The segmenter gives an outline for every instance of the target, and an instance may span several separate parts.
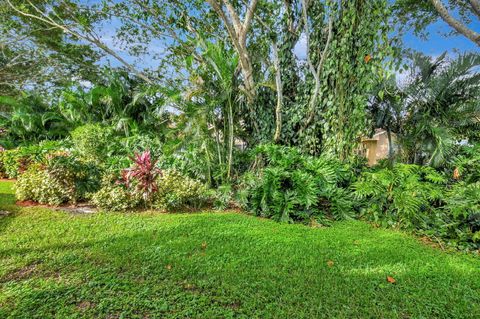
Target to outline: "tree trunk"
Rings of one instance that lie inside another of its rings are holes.
[[[229,127],[229,148],[228,161],[227,176],[229,182],[231,178],[231,171],[233,159],[234,136],[233,113],[231,97],[229,97],[228,104]]]
[[[283,95],[283,86],[282,82],[281,77],[280,63],[278,55],[278,49],[275,40],[272,45],[273,56],[275,71],[276,88],[277,94],[277,102],[275,112],[276,123],[276,127],[274,137],[274,142],[277,143],[280,139],[281,135],[282,123],[282,117]]]
[[[391,163],[393,160],[394,152],[393,148],[393,144],[392,140],[391,131],[389,127],[387,127],[386,132],[387,130],[388,147],[389,147],[388,154],[388,158]]]

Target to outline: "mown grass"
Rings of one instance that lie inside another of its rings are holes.
[[[329,228],[315,229],[297,225],[288,225],[235,213],[161,214],[151,213],[74,215],[45,208],[19,208],[15,206],[10,183],[0,182],[0,208],[12,211],[13,215],[0,218],[0,318],[306,318],[480,318],[480,259],[471,256],[446,253],[424,245],[414,238],[403,233],[373,228],[363,222],[340,222]],[[386,276],[395,277],[396,283],[387,283]]]

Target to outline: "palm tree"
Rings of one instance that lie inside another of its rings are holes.
[[[479,71],[480,59],[479,54],[469,53],[463,54],[452,60],[447,58],[446,52],[437,58],[432,58],[419,53],[414,53],[411,57],[411,64],[407,78],[404,84],[387,83],[389,90],[382,90],[382,100],[377,96],[370,107],[372,113],[377,121],[377,125],[397,134],[403,155],[407,162],[437,166],[442,165],[458,143],[463,140],[471,141],[477,138],[480,127],[480,75]]]
[[[184,93],[177,91],[172,92],[172,101],[180,109],[182,114],[178,118],[177,131],[181,131],[182,141],[181,145],[185,148],[187,144],[196,144],[198,150],[202,150],[208,172],[207,173],[209,182],[214,174],[220,183],[230,180],[232,173],[235,135],[236,127],[236,113],[234,108],[239,94],[236,82],[236,72],[238,64],[238,57],[233,51],[226,49],[223,43],[219,42],[213,43],[204,41],[200,36],[191,43],[199,52],[186,60],[186,66],[190,74],[188,88]]]
[[[47,139],[59,139],[67,136],[70,128],[70,124],[68,120],[60,114],[54,106],[47,104],[39,95],[23,93],[20,97],[14,98],[4,96],[0,98],[0,103],[8,111],[0,112],[0,126],[4,132],[5,139],[17,143],[33,141],[39,141]]]

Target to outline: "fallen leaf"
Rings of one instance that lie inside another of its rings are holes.
[[[387,276],[387,280],[388,282],[393,284],[397,282],[396,281],[393,277],[389,276]]]
[[[364,59],[367,64],[372,58],[370,55],[366,55]]]
[[[334,263],[332,260],[328,260],[330,261],[327,261],[327,265],[330,267],[333,267]]]
[[[460,173],[458,168],[455,168],[454,172],[453,173],[453,177],[456,181],[457,180],[460,178]]]
[[[189,290],[195,290],[196,288],[196,286],[194,284],[186,283],[183,285],[184,289]]]

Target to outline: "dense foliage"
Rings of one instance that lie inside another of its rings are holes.
[[[36,201],[42,204],[57,205],[65,203],[75,203],[90,198],[93,193],[98,190],[99,186],[98,177],[100,173],[96,166],[91,163],[80,162],[69,154],[50,154],[44,163],[36,163],[32,164],[23,172],[19,175],[16,186],[16,198],[23,201],[28,200]]]
[[[271,145],[264,145],[256,149],[255,155],[261,158],[260,168],[255,172],[248,173],[243,177],[242,184],[241,198],[246,209],[261,216],[273,218],[280,221],[304,221],[325,222],[326,217],[338,220],[353,217],[352,198],[347,188],[354,176],[353,167],[342,163],[334,158],[305,156],[300,153],[298,149]]]
[[[479,206],[480,200],[479,184],[458,181],[458,173],[452,178],[430,167],[425,167],[407,164],[397,164],[390,168],[376,168],[371,171],[363,172],[360,178],[352,184],[353,195],[360,217],[385,226],[409,229],[437,239],[442,238],[451,244],[460,246],[464,248],[476,249],[480,248]],[[465,176],[466,180],[471,177]]]
[[[463,22],[468,22],[471,14],[478,15],[474,2],[451,1],[447,11],[438,10],[439,0],[421,4],[411,0],[329,0],[241,1],[221,0],[109,1],[49,0],[43,1],[5,0],[0,9],[0,146],[0,170],[2,177],[17,178],[17,199],[55,205],[82,202],[91,203],[104,210],[190,210],[207,205],[222,209],[241,207],[252,214],[282,221],[326,226],[336,220],[359,218],[379,225],[405,229],[465,248],[478,249],[480,216],[479,192],[480,174],[480,58],[476,52],[444,53],[435,58],[403,49],[393,28],[404,29],[391,21],[411,19],[418,30],[455,9]],[[384,129],[388,140],[388,155],[374,167],[367,167],[364,152],[373,134]]]

